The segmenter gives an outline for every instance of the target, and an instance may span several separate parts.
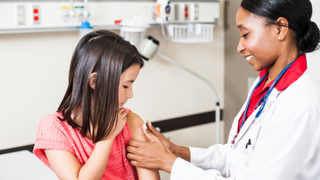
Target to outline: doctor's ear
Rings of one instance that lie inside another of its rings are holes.
[[[288,34],[289,30],[289,23],[287,19],[283,17],[279,17],[281,18],[278,18],[276,22],[277,22],[276,28],[278,40],[282,40],[286,38]]]
[[[92,89],[95,89],[95,78],[97,73],[95,72],[91,74],[89,80],[89,84]]]

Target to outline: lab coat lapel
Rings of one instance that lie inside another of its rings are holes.
[[[247,96],[247,98],[241,109],[237,115],[236,116],[233,122],[233,124],[230,131],[228,139],[229,144],[230,142],[231,144],[233,140],[236,135],[237,135],[238,131],[238,121],[245,110],[247,103],[249,99],[250,95],[252,92],[257,83],[259,82],[260,78],[258,77],[255,81],[251,87]]]
[[[263,119],[263,117],[268,110],[281,92],[280,93],[277,89],[273,89],[270,95],[269,96],[267,101],[265,107],[262,112],[258,118],[255,117],[260,108],[260,106],[254,110],[254,111],[249,117],[243,125],[243,127],[241,128],[239,133],[236,139],[235,140],[235,144],[241,140],[241,139],[252,125],[254,124],[252,123],[257,123]],[[240,111],[243,112],[244,110]],[[239,116],[238,118],[240,118]]]
[[[235,145],[238,141],[242,140],[241,139],[245,134],[251,126],[256,118],[257,117],[255,117],[258,111],[258,107],[248,118],[245,122],[240,130],[240,131],[236,139],[235,140]]]

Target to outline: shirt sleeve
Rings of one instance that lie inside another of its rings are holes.
[[[226,163],[227,149],[227,145],[217,144],[218,145],[213,145],[208,148],[209,149],[201,148],[189,147],[190,151],[190,161],[192,164],[205,170],[214,169],[218,170],[224,177],[226,174]]]
[[[45,154],[44,150],[48,149],[49,150],[63,150],[68,151],[74,154],[75,153],[73,149],[70,144],[66,135],[65,129],[59,121],[55,115],[49,115],[42,119],[39,124],[38,127],[35,143],[33,152],[44,164],[51,168],[50,164]]]
[[[226,178],[222,177],[221,173],[218,171],[214,169],[206,170],[200,169],[202,168],[197,167],[190,163],[180,158],[177,158],[173,165],[171,172],[170,180],[228,180]],[[232,177],[228,178],[228,179],[229,180],[233,180],[235,179]]]
[[[192,180],[196,179],[201,180],[210,180],[227,179],[221,175],[224,175],[226,170],[226,145],[222,145],[218,144],[212,146],[207,149],[201,148],[189,147],[190,151],[190,163],[180,158],[177,158],[173,166],[171,173],[171,180]]]

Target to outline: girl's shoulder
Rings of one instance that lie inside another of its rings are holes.
[[[144,123],[144,122],[140,116],[135,113],[131,111],[132,112],[129,112],[127,116],[128,120],[127,121],[130,127],[139,127],[143,125]]]
[[[72,137],[71,132],[72,128],[66,121],[62,121],[59,119],[63,118],[62,114],[57,112],[52,114],[48,115],[41,119],[38,126],[35,142],[34,147],[34,153],[43,163],[49,167],[50,167],[50,164],[45,154],[44,150],[48,149],[53,150],[63,150],[68,151],[72,153],[75,153],[72,142]]]
[[[38,131],[40,131],[49,132],[68,128],[68,126],[72,127],[69,125],[68,125],[67,121],[63,121],[60,119],[63,119],[63,115],[59,112],[54,112],[56,113],[50,114],[42,118],[39,123],[38,127]]]
[[[127,121],[131,132],[132,138],[138,140],[147,141],[147,137],[143,134],[142,133],[142,132],[138,130],[143,126],[144,122],[140,116],[132,112],[129,112],[127,118],[128,118]]]
[[[50,114],[41,119],[38,126],[36,138],[36,143],[41,142],[46,142],[46,143],[50,142],[50,144],[58,144],[64,146],[69,145],[71,141],[73,145],[73,139],[77,139],[81,138],[86,140],[86,138],[81,136],[80,132],[79,130],[74,128],[70,125],[68,123],[66,120],[61,120],[63,119],[63,115],[59,112],[54,112],[56,113]]]

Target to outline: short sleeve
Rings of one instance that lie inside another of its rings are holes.
[[[44,151],[49,149],[52,150],[63,150],[68,151],[74,154],[75,153],[70,142],[68,138],[68,131],[67,127],[65,127],[63,122],[58,119],[58,114],[53,114],[45,117],[41,120],[38,126],[36,138],[33,152],[44,164],[51,168],[51,167],[47,158]]]

